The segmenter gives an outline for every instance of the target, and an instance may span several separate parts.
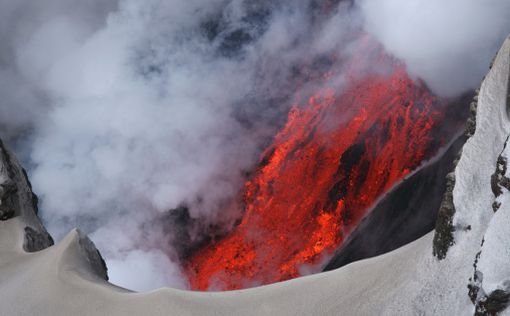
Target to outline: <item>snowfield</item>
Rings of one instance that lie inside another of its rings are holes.
[[[446,249],[446,257],[441,260],[433,255],[433,232],[412,243],[385,255],[353,263],[337,270],[252,289],[218,293],[206,293],[167,289],[162,289],[147,293],[134,293],[114,286],[105,281],[105,271],[97,252],[89,240],[77,230],[72,231],[58,244],[36,252],[39,240],[46,247],[50,242],[36,216],[34,206],[25,203],[31,193],[27,184],[20,180],[21,168],[11,155],[11,166],[7,166],[6,159],[0,159],[0,188],[10,180],[18,182],[18,190],[11,193],[11,202],[20,207],[10,219],[0,222],[0,315],[475,315],[475,306],[480,315],[501,309],[503,315],[510,314],[510,310],[503,310],[510,288],[510,174],[506,167],[506,161],[510,156],[510,146],[504,147],[510,132],[510,124],[507,113],[510,65],[510,39],[507,39],[480,89],[476,111],[476,132],[466,143],[455,171],[455,186],[453,190],[455,213],[452,219],[453,244]],[[32,246],[27,246],[27,225],[35,232],[30,233]]]

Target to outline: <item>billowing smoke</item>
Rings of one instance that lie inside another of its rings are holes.
[[[37,1],[0,0],[0,136],[10,141],[24,158],[36,192],[41,196],[42,215],[51,233],[58,239],[76,225],[88,233],[106,258],[112,282],[136,290],[145,290],[163,286],[188,287],[181,274],[179,261],[183,251],[210,235],[220,234],[234,224],[242,211],[236,200],[246,176],[256,165],[261,151],[284,121],[287,110],[295,101],[296,93],[316,88],[309,81],[315,68],[327,66],[323,56],[349,56],[361,28],[381,41],[389,51],[406,62],[413,75],[423,78],[438,93],[451,96],[476,86],[481,79],[497,47],[510,29],[509,3],[504,0],[485,2],[470,0],[443,1],[365,0],[354,6],[350,1],[323,0],[275,1],[211,0],[86,1],[46,0]],[[341,88],[342,76],[341,72],[331,74],[331,86]]]
[[[47,92],[41,87],[42,71],[65,54],[71,46],[77,45],[91,34],[104,25],[107,14],[116,8],[116,1],[112,0],[71,1],[61,0],[49,0],[37,1],[21,0],[17,1],[7,0],[0,0],[0,91],[1,95],[0,112],[0,133],[4,139],[17,137],[25,133],[27,129],[33,127],[35,122],[41,122],[48,111],[50,104]],[[32,41],[34,51],[27,51],[29,41],[35,40],[37,32],[40,43]],[[32,65],[38,64],[38,68],[29,69],[29,65],[24,65],[25,60]]]
[[[359,4],[364,16],[366,30],[382,42],[388,51],[406,62],[410,73],[425,80],[433,91],[442,95],[455,96],[469,88],[476,88],[485,74],[489,63],[510,31],[510,0],[490,0],[486,1],[474,0],[417,0],[413,1],[399,0],[360,0]]]

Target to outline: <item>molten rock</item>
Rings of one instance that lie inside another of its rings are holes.
[[[391,65],[390,69],[381,73],[360,71],[358,61],[353,59],[350,73],[363,73],[367,75],[350,77],[342,92],[327,91],[311,96],[306,104],[295,106],[289,114],[287,124],[278,134],[261,159],[261,164],[255,175],[245,185],[244,193],[245,213],[240,224],[227,236],[198,250],[189,258],[186,270],[193,290],[231,290],[282,281],[321,269],[324,263],[346,239],[377,201],[395,185],[419,167],[425,161],[433,157],[452,135],[439,132],[445,121],[446,103],[433,95],[421,82],[413,81],[408,75],[404,66],[385,55],[374,45],[368,44],[368,48],[374,50],[383,68]]]

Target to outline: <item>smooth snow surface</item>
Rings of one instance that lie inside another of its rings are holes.
[[[474,307],[469,299],[467,285],[474,272],[473,264],[477,253],[481,250],[481,256],[478,268],[484,273],[483,285],[487,291],[503,286],[502,282],[510,279],[508,243],[510,236],[510,204],[508,193],[501,197],[502,206],[496,214],[492,210],[494,195],[491,190],[490,181],[510,129],[506,113],[510,49],[510,38],[505,43],[481,88],[479,96],[476,133],[466,144],[456,170],[456,185],[454,191],[454,201],[457,212],[454,219],[455,230],[455,243],[448,252],[446,259],[439,261],[432,255],[432,233],[400,249],[378,257],[354,263],[333,271],[252,289],[219,293],[203,293],[169,289],[162,289],[148,293],[133,293],[113,286],[95,276],[81,247],[79,231],[73,231],[57,245],[38,252],[28,254],[22,250],[24,220],[21,216],[0,223],[0,315],[473,315]],[[482,250],[480,246],[484,235],[486,240]]]

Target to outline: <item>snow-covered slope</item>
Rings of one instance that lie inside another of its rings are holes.
[[[507,39],[480,89],[477,104],[472,105],[476,114],[476,132],[472,126],[467,130],[474,135],[466,142],[454,173],[449,175],[450,188],[445,195],[437,230],[410,244],[388,254],[348,265],[337,270],[252,289],[219,293],[204,293],[167,289],[163,289],[148,293],[134,293],[112,286],[107,282],[102,260],[90,241],[78,231],[73,231],[57,245],[46,248],[51,242],[35,216],[34,199],[21,169],[17,163],[6,163],[7,159],[0,159],[0,195],[5,196],[8,191],[12,199],[2,198],[0,213],[3,220],[0,224],[0,315],[473,315],[476,307],[479,314],[488,314],[504,308],[510,284],[510,193],[510,175],[505,164],[510,154],[510,146],[505,146],[510,130],[510,124],[507,114],[510,59],[510,39]],[[29,239],[40,240],[40,247],[26,248]],[[4,211],[4,205],[14,205],[23,211]],[[5,190],[13,183],[17,184],[17,190]],[[33,228],[34,234],[26,230],[27,225]],[[41,250],[30,254],[24,250]],[[32,206],[26,203],[28,196]]]
[[[482,84],[477,101],[472,107],[476,109],[476,129],[473,135],[464,146],[460,160],[455,171],[455,186],[453,190],[453,207],[449,230],[451,241],[439,246],[444,249],[435,249],[439,258],[446,256],[445,263],[449,265],[449,269],[457,269],[456,274],[462,272],[463,282],[466,277],[464,270],[466,266],[462,264],[463,260],[472,263],[469,286],[469,296],[476,305],[476,312],[489,314],[504,308],[510,299],[510,272],[509,268],[510,248],[510,232],[510,206],[508,192],[510,185],[507,172],[508,140],[510,133],[510,124],[508,115],[510,78],[510,40],[507,40],[497,56],[489,73]]]

